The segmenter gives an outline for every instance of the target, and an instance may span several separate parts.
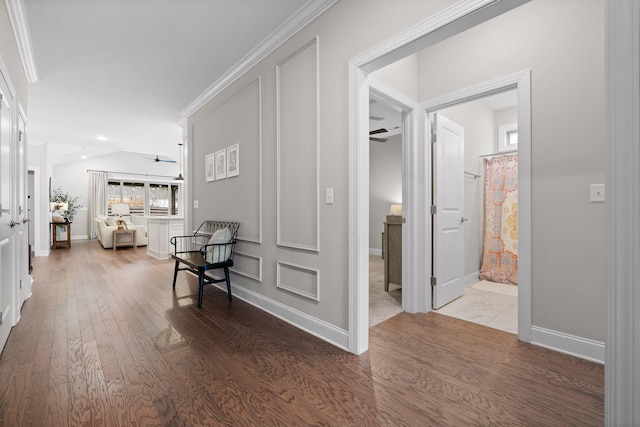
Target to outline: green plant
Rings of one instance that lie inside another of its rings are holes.
[[[79,201],[79,196],[71,197],[68,192],[64,192],[58,187],[52,191],[51,202],[63,203],[67,203],[67,210],[63,213],[69,222],[73,222],[74,216],[79,209],[84,206],[77,204],[78,199]]]

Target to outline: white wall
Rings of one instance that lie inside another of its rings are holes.
[[[33,170],[38,172],[39,177],[38,182],[34,181],[34,186],[38,186],[38,198],[34,193],[33,202],[33,210],[31,220],[37,230],[38,238],[34,242],[34,247],[32,248],[35,252],[36,256],[46,256],[49,252],[50,233],[49,228],[50,213],[48,209],[49,203],[49,178],[52,172],[48,154],[48,148],[46,144],[40,145],[30,145],[27,147],[28,153],[28,169]],[[38,205],[36,208],[36,201]]]
[[[420,54],[420,100],[428,99],[465,87],[525,69],[531,69],[532,105],[532,322],[534,326],[602,342],[604,338],[603,269],[603,236],[604,204],[589,203],[589,185],[604,181],[603,141],[604,125],[604,2],[600,0],[576,1],[536,0],[430,48]]]
[[[72,239],[85,238],[88,234],[87,227],[88,221],[87,214],[89,178],[87,170],[100,170],[113,172],[143,174],[135,178],[140,181],[149,181],[154,179],[151,175],[177,176],[180,171],[178,163],[154,162],[148,159],[146,154],[118,152],[101,156],[92,157],[87,159],[57,165],[53,168],[52,189],[58,188],[67,193],[72,197],[79,196],[78,204],[84,206],[76,213],[72,227]],[[150,176],[142,176],[148,174]]]
[[[370,141],[370,176],[369,221],[370,227],[369,248],[381,251],[381,234],[384,230],[384,223],[389,212],[390,204],[402,204],[402,138],[399,134],[389,138],[386,143]]]

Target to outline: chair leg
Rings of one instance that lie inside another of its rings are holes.
[[[198,275],[199,277],[199,288],[198,307],[201,308],[202,306],[203,295],[204,281],[204,271],[200,270]]]
[[[176,260],[175,265],[173,281],[173,289],[175,289],[177,276],[179,270],[178,269],[179,265],[179,261]]]
[[[230,278],[230,274],[228,268],[224,268],[225,277],[227,286],[228,296],[229,301],[233,300],[232,299],[231,288]]]

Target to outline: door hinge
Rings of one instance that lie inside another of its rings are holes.
[[[405,224],[406,222],[406,218],[404,217],[402,217],[402,224]]]
[[[436,277],[433,277],[433,275],[430,279],[431,286],[434,286],[435,287],[437,282]]]
[[[430,208],[430,211],[431,215],[435,215],[437,213],[437,209],[436,205],[432,205]]]
[[[19,289],[22,289],[23,287],[23,280],[20,280],[19,283]]]
[[[18,133],[18,140],[21,141],[22,141],[23,133],[23,132],[21,129]]]
[[[3,314],[0,310],[0,327],[3,323]]]
[[[435,131],[432,131],[431,136],[431,143],[434,144],[436,143],[437,139],[437,137]]]

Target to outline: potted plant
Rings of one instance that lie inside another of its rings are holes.
[[[63,192],[59,187],[52,191],[51,202],[64,203],[68,206],[64,214],[66,218],[69,222],[73,222],[74,216],[79,209],[83,207],[76,202],[79,200],[79,196],[71,197],[67,192]]]

